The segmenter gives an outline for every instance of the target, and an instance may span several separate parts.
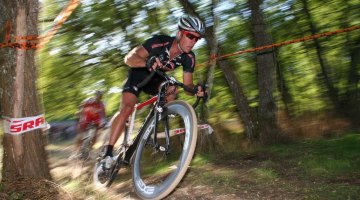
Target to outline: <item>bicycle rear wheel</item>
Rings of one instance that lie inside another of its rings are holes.
[[[165,197],[174,190],[185,174],[193,156],[196,144],[197,134],[197,119],[194,110],[191,105],[183,101],[173,101],[166,105],[161,118],[158,123],[157,131],[159,134],[168,130],[182,130],[183,134],[176,134],[170,138],[170,147],[166,147],[166,138],[158,138],[157,141],[161,148],[155,148],[153,137],[153,132],[155,125],[155,117],[153,117],[145,127],[144,132],[140,140],[134,156],[134,160],[132,174],[136,193],[143,199],[161,199]]]
[[[85,160],[87,160],[89,157],[91,149],[92,143],[92,141],[95,136],[97,129],[93,127],[87,130],[83,139],[81,140],[83,140],[82,144],[80,148],[80,159]]]

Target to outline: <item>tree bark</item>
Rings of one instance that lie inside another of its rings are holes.
[[[18,118],[36,116],[42,113],[37,94],[36,85],[36,77],[35,50],[16,49],[5,47],[0,50],[0,54],[4,57],[0,61],[0,78],[1,113],[5,116],[12,118]],[[40,178],[51,179],[45,148],[45,142],[43,138],[41,130],[27,132],[16,136],[5,133],[3,141],[4,152],[3,161],[3,170],[2,175],[4,181],[15,181],[19,178]],[[37,0],[0,0],[1,10],[0,25],[3,25],[5,21],[10,21],[14,30],[10,32],[12,36],[38,35],[37,24],[39,5]]]
[[[233,72],[235,71],[231,65],[225,60],[220,60],[222,61],[218,61],[218,63],[222,71],[223,72],[228,83],[231,91],[234,97],[235,103],[240,117],[244,126],[246,133],[247,139],[251,142],[256,142],[259,136],[257,122],[256,112],[253,112],[249,105],[248,99],[244,92],[242,88],[243,88],[235,73]]]
[[[336,109],[341,111],[338,96],[338,92],[333,83],[331,79],[328,71],[329,71],[327,66],[325,58],[321,55],[323,55],[323,49],[318,39],[314,39],[314,44],[316,49],[316,53],[318,58],[321,70],[321,74],[324,79],[324,82],[328,92],[328,96]],[[318,33],[317,29],[310,13],[308,6],[308,1],[306,0],[302,0],[303,8],[305,14],[308,20],[310,28],[311,34],[314,35]]]
[[[349,68],[347,72],[347,84],[345,96],[341,102],[341,104],[345,111],[347,117],[351,120],[354,127],[360,127],[360,88],[358,87],[359,83],[360,71],[360,36],[354,35],[354,37],[351,37],[352,34],[348,32],[346,35],[346,40],[345,47],[350,57],[350,64]],[[341,19],[341,23],[340,28],[346,28],[350,26],[350,21],[352,21],[351,17],[351,5],[347,0],[343,0],[342,3],[345,5],[342,13],[344,13]]]
[[[275,142],[279,139],[279,130],[277,125],[276,114],[276,104],[274,99],[273,94],[275,87],[275,68],[274,53],[272,49],[260,51],[256,56],[256,63],[258,74],[259,102],[258,114],[259,126],[260,142],[265,144]],[[253,33],[253,40],[256,47],[272,44],[272,40],[270,35],[266,31],[266,26],[263,15],[262,11],[260,8],[262,1],[260,0],[249,0],[248,3],[250,7],[251,13],[251,21]]]
[[[276,67],[277,83],[277,87],[280,93],[282,101],[283,101],[285,109],[285,113],[288,117],[291,116],[290,106],[293,100],[291,94],[290,95],[288,84],[283,73],[283,70],[281,66],[281,63],[275,57],[276,63]],[[278,53],[276,50],[276,55],[278,55]]]

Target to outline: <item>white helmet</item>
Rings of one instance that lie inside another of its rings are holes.
[[[95,96],[101,96],[105,93],[101,90],[96,90],[95,92]]]
[[[200,34],[200,37],[204,37],[205,35],[205,27],[203,23],[199,18],[193,16],[187,15],[183,15],[185,16],[180,17],[178,22],[178,26],[180,30],[184,30],[194,32],[198,32],[196,33]]]

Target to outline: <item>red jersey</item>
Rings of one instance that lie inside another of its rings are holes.
[[[105,122],[105,108],[104,104],[100,101],[96,101],[96,99],[94,97],[87,100],[85,100],[82,104],[82,109],[80,113],[80,121],[79,119],[80,126],[82,129],[86,129],[89,124],[94,124],[97,126],[103,125],[101,124]]]

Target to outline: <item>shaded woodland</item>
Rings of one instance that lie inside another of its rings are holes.
[[[174,36],[177,30],[177,18],[185,13],[196,15],[206,23],[206,37],[199,41],[194,49],[196,56],[195,82],[205,83],[209,85],[209,101],[197,110],[200,122],[212,124],[216,134],[200,138],[201,150],[217,150],[230,146],[236,149],[255,144],[272,144],[287,141],[291,138],[314,136],[330,136],[348,130],[359,130],[360,100],[359,78],[360,70],[360,5],[358,0],[227,0],[221,1],[163,0],[153,1],[113,0],[83,0],[45,47],[37,51],[4,47],[0,48],[0,115],[16,118],[38,115],[44,113],[47,121],[73,120],[81,102],[99,89],[106,91],[104,98],[109,119],[116,112],[120,104],[121,87],[126,79],[128,68],[122,60],[129,50],[138,45],[154,34],[166,34]],[[0,0],[0,40],[6,39],[6,23],[10,20],[13,25],[12,36],[31,35],[42,35],[51,29],[57,16],[69,1],[65,0]],[[39,129],[20,136],[3,135],[4,162],[2,177],[8,181],[23,178],[51,179],[45,155],[45,143]],[[314,38],[250,52],[235,53],[241,51],[306,37],[326,32],[335,32],[328,36]],[[181,94],[179,98],[191,100],[188,96]],[[177,70],[173,76],[181,76],[181,70]],[[144,101],[147,96],[140,96]]]
[[[86,1],[76,10],[49,44],[38,56],[40,74],[38,88],[41,93],[48,120],[72,119],[79,103],[97,89],[107,90],[105,101],[110,117],[118,108],[122,85],[127,75],[127,67],[123,62],[124,56],[129,50],[154,34],[164,34],[175,35],[177,18],[185,12],[200,17],[206,24],[206,36],[195,48],[198,66],[195,73],[196,82],[207,82],[210,87],[210,100],[200,112],[201,120],[220,126],[225,121],[240,120],[246,136],[249,140],[264,143],[271,143],[282,138],[279,134],[288,134],[282,131],[282,122],[278,119],[297,119],[328,115],[344,119],[353,125],[359,124],[359,47],[360,34],[358,29],[309,40],[242,54],[237,54],[210,62],[212,56],[223,56],[244,50],[302,38],[320,33],[336,31],[359,25],[358,1],[314,1],[300,0],[278,1],[190,1],[186,0],[156,1],[130,1],[104,0],[99,2]],[[66,1],[44,1],[41,5],[40,26],[42,32],[48,30],[54,18],[65,5]],[[181,75],[181,70],[177,71],[175,75]]]

